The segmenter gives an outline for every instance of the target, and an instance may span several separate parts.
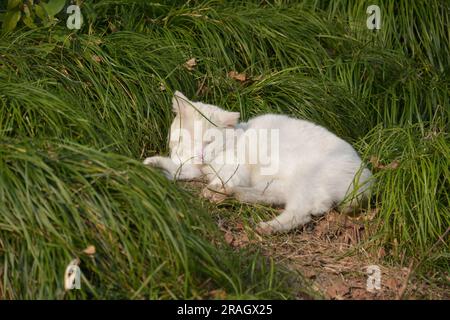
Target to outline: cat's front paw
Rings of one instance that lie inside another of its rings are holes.
[[[146,165],[154,167],[158,167],[159,165],[159,157],[155,156],[153,157],[147,157],[143,162],[144,165]]]
[[[274,233],[275,231],[275,230],[269,223],[265,222],[259,222],[256,228],[256,232],[261,235],[269,235]]]
[[[216,188],[212,187],[205,187],[202,191],[202,196],[207,199],[215,203],[219,203],[225,200],[228,196],[223,188],[219,187]]]

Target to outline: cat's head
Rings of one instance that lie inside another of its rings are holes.
[[[172,101],[172,107],[175,117],[172,123],[170,133],[170,140],[171,158],[175,161],[180,163],[202,163],[203,161],[205,147],[211,142],[211,133],[219,129],[235,127],[239,120],[240,115],[239,112],[230,112],[213,105],[191,101],[180,92],[175,91]]]

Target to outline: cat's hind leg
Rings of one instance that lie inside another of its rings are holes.
[[[283,205],[285,202],[284,196],[282,194],[278,194],[274,192],[261,190],[261,189],[253,187],[243,187],[237,186],[232,188],[233,195],[238,201],[248,203],[257,203],[275,205]]]
[[[279,216],[268,222],[262,222],[258,225],[257,232],[264,234],[268,234],[276,232],[286,232],[297,227],[305,224],[311,221],[313,215],[319,215],[324,213],[331,209],[333,203],[327,193],[319,188],[311,188],[309,180],[309,184],[303,183],[297,184],[288,195],[285,209]]]
[[[278,216],[272,220],[266,222],[262,222],[258,224],[256,231],[261,234],[269,234],[277,232],[286,232],[298,226],[303,225],[311,221],[311,214],[303,214],[303,212],[296,211],[291,209],[291,210],[286,209]]]

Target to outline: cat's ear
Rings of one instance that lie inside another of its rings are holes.
[[[178,114],[183,113],[191,102],[180,92],[176,90],[172,99],[172,111]]]
[[[224,112],[220,112],[218,116],[218,119],[221,125],[225,127],[232,127],[236,126],[238,122],[240,117],[240,113],[238,112],[234,112],[222,111]]]

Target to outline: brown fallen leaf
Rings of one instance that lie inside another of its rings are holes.
[[[400,284],[398,279],[393,278],[383,279],[383,285],[391,290],[396,291],[400,288],[401,284]]]
[[[384,258],[386,256],[386,252],[384,248],[385,247],[382,247],[378,250],[377,255],[378,259],[380,259],[380,260]]]
[[[222,289],[216,289],[209,292],[210,297],[214,299],[223,300],[227,298],[227,293]]]
[[[102,62],[102,58],[101,57],[96,55],[92,55],[92,57],[91,57],[93,61],[98,62],[96,63],[100,63]]]
[[[310,279],[318,277],[317,276],[317,275],[315,271],[310,269],[307,269],[302,272],[303,276]]]
[[[250,243],[250,241],[248,235],[244,232],[237,233],[233,233],[229,230],[225,230],[224,237],[226,243],[235,248],[240,248],[244,247]]]
[[[344,297],[349,291],[349,289],[347,285],[340,280],[335,280],[330,287],[327,288],[327,294],[330,298],[340,300],[344,299]]]
[[[85,250],[84,248],[83,253],[87,254],[88,255],[94,255],[96,253],[96,249],[95,246],[92,245],[88,246]]]
[[[229,77],[233,79],[238,81],[243,82],[247,80],[245,73],[239,73],[235,71],[230,71],[228,74]]]
[[[372,156],[370,159],[370,161],[374,168],[379,169],[396,169],[399,167],[400,163],[398,160],[395,160],[390,163],[386,165],[381,164],[381,163],[378,157],[376,156]]]
[[[351,299],[354,300],[366,300],[374,298],[369,294],[369,293],[367,290],[359,288],[354,288],[356,289],[352,289],[351,295]]]
[[[195,66],[196,68],[197,62],[196,58],[191,58],[185,62],[184,65],[185,68],[190,71],[194,70]]]
[[[395,160],[393,161],[389,164],[384,167],[387,169],[396,169],[398,168],[400,164],[399,161]]]
[[[231,245],[233,243],[234,239],[234,237],[231,232],[227,231],[224,236],[225,240],[226,243]]]
[[[243,232],[241,233],[239,233],[235,238],[232,244],[232,246],[238,248],[242,248],[249,244],[250,242],[250,241],[247,234]]]
[[[242,222],[237,222],[235,226],[235,229],[240,231],[244,230],[244,226]]]

